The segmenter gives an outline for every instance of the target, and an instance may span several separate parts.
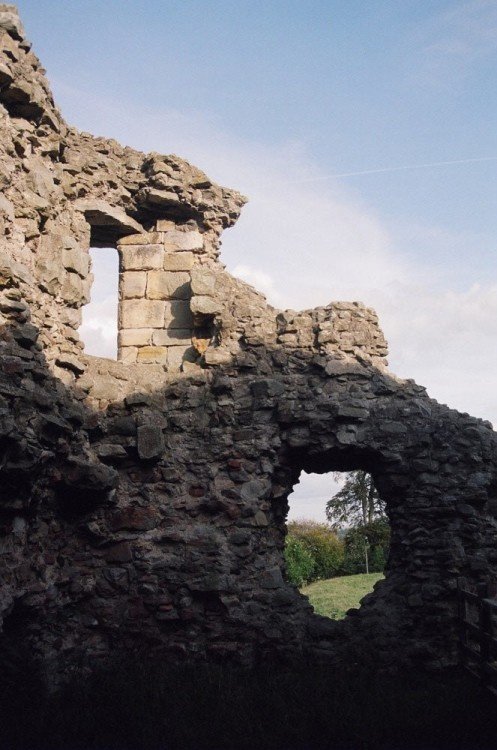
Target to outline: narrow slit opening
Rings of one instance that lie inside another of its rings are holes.
[[[83,307],[82,314],[82,321],[79,331],[80,336],[85,348],[85,353],[94,356],[117,360],[119,263],[118,254],[116,248],[91,248],[90,252],[92,272],[94,277],[92,285],[90,302]]]

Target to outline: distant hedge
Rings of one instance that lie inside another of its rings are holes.
[[[298,586],[320,579],[331,578],[340,574],[344,560],[344,544],[328,524],[305,520],[288,523],[288,533],[286,541],[285,554],[288,581]]]
[[[389,553],[390,531],[388,521],[379,518],[370,524],[356,526],[347,530],[341,539],[329,524],[306,520],[295,521],[288,524],[288,532],[285,545],[285,554],[287,578],[293,585],[300,587],[313,581],[366,572],[366,551],[369,572],[383,572]]]

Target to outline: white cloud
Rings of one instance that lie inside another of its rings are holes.
[[[113,249],[99,249],[90,250],[94,280],[91,292],[91,302],[83,308],[83,317],[79,332],[81,338],[85,345],[85,351],[91,355],[116,359],[117,355],[117,299],[118,277],[118,261],[117,252]]]
[[[314,186],[288,184],[286,175],[291,168],[290,164],[285,172],[266,174],[265,184],[259,185],[254,181],[248,194],[252,197],[235,228],[227,232],[223,244],[223,260],[233,272],[237,266],[249,265],[272,278],[272,288],[278,292],[278,301],[273,296],[270,301],[289,307],[308,307],[327,303],[334,299],[355,299],[367,296],[370,290],[406,277],[406,270],[401,258],[394,256],[388,234],[374,215],[356,202],[354,198],[329,190],[322,191]]]
[[[117,301],[115,296],[110,296],[99,302],[94,302],[84,308],[83,313],[83,322],[79,330],[81,338],[85,344],[85,351],[94,356],[104,357],[116,359],[117,353]]]
[[[332,474],[323,475],[302,473],[298,483],[295,487],[293,493],[288,497],[289,507],[289,512],[288,516],[289,520],[308,519],[312,519],[321,522],[326,522],[325,509],[326,503],[340,488],[343,483]]]
[[[392,369],[402,377],[411,377],[427,387],[430,395],[451,406],[497,423],[497,393],[494,385],[497,368],[497,347],[493,344],[497,338],[497,284],[483,285],[473,284],[461,292],[437,287],[419,287],[414,284],[396,286],[374,301],[390,344]]]
[[[274,306],[281,307],[282,303],[282,296],[275,286],[274,279],[268,274],[252,266],[245,264],[238,264],[232,270],[232,274],[238,278],[246,282],[256,288],[259,292],[263,293]]]

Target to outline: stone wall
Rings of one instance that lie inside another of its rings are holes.
[[[133,235],[123,238],[119,243],[120,268],[119,291],[119,342],[118,359],[126,363],[155,363],[165,365],[169,371],[179,371],[183,361],[195,361],[196,353],[192,346],[194,331],[193,319],[190,307],[192,270],[203,250],[203,239],[196,226],[177,225],[169,221],[159,220],[153,233]]]
[[[25,37],[13,6],[0,5],[0,546],[0,599],[1,645],[27,645],[56,676],[119,652],[193,659],[235,659],[250,663],[266,658],[339,660],[352,653],[390,667],[409,663],[439,668],[457,662],[457,582],[462,576],[470,586],[497,573],[497,439],[491,425],[432,401],[421,386],[396,378],[386,367],[386,344],[373,311],[358,303],[335,302],[309,311],[276,311],[255,289],[229,275],[218,261],[219,234],[236,221],[245,198],[213,183],[203,173],[175,156],[146,155],[67,127],[54,104],[44,74]],[[306,599],[287,582],[283,554],[289,496],[302,471],[325,472],[360,468],[371,472],[386,505],[393,533],[386,578],[356,613],[339,624],[314,615]],[[120,257],[120,362],[86,356],[77,331],[91,288],[90,246],[118,246]]]

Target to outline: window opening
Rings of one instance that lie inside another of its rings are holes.
[[[289,508],[285,549],[286,576],[308,598],[316,613],[337,620],[343,619],[349,609],[359,608],[362,599],[372,591],[377,582],[383,579],[390,547],[390,528],[384,504],[375,488],[371,475],[363,470],[345,472],[331,472],[327,474],[309,474],[302,472],[298,483],[288,498]]]
[[[117,360],[118,309],[119,263],[118,254],[116,248],[91,248],[90,253],[94,278],[91,290],[91,298],[89,303],[82,308],[82,321],[79,331],[80,336],[85,346],[85,354]]]

